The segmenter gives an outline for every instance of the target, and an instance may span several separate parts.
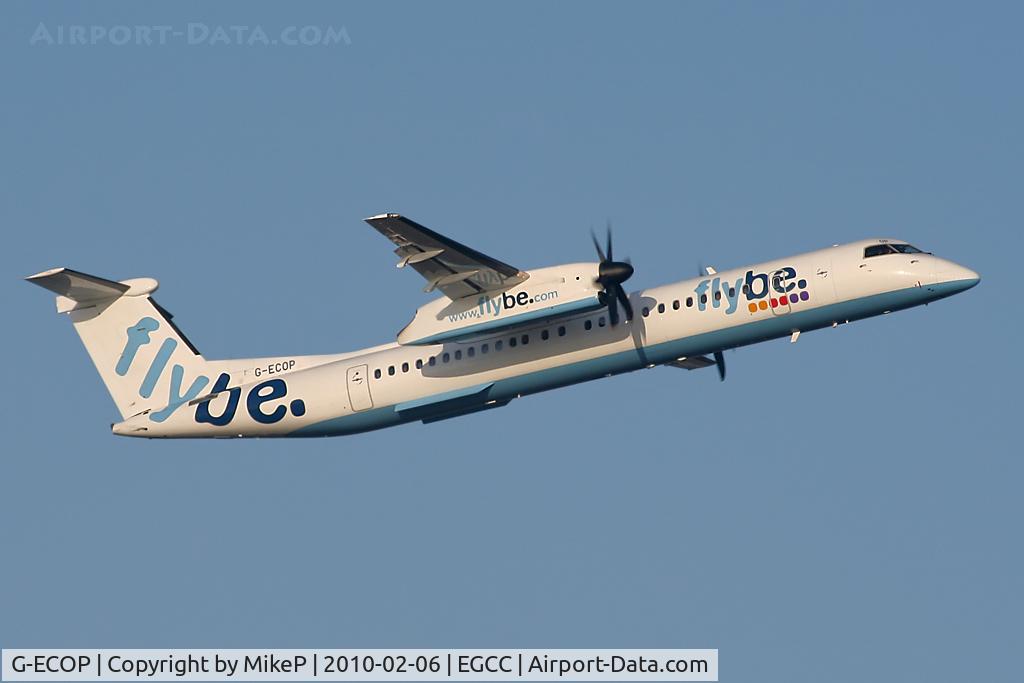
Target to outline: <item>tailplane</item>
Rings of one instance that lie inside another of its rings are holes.
[[[58,313],[67,313],[123,418],[127,418],[149,410],[163,409],[152,414],[152,420],[160,421],[181,405],[201,395],[210,383],[213,373],[207,362],[172,321],[172,316],[158,305],[150,295],[159,285],[152,277],[115,282],[65,268],[58,268],[30,276],[27,280],[55,293]]]

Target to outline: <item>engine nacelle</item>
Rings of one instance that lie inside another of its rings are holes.
[[[447,298],[437,299],[419,308],[413,319],[398,335],[398,343],[411,345],[461,341],[492,336],[507,328],[597,309],[603,306],[602,289],[595,281],[598,271],[597,263],[578,263],[531,270],[528,279],[503,291],[467,297],[453,301]]]

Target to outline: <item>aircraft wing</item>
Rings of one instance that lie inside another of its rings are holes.
[[[427,280],[425,292],[439,290],[452,300],[474,295],[504,290],[527,279],[528,274],[514,267],[490,257],[431,230],[398,214],[389,213],[370,217],[364,220],[396,245],[395,253],[399,256],[398,268],[410,266]]]

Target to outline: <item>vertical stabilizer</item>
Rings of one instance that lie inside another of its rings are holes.
[[[55,293],[58,313],[67,313],[122,416],[127,418],[145,411],[161,409],[151,415],[154,421],[163,420],[182,404],[202,394],[211,382],[208,364],[172,321],[172,316],[158,305],[149,295],[159,287],[157,281],[149,277],[117,282],[63,268],[59,268],[30,276],[27,280]]]

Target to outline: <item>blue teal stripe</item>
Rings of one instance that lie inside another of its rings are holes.
[[[970,288],[976,281],[959,281],[922,287],[915,287],[791,313],[637,349],[630,350],[495,381],[487,393],[488,400],[505,401],[517,397],[642,368],[651,364],[661,364],[683,356],[702,355],[725,349],[740,347],[790,335],[795,330],[806,332],[830,326],[835,322],[855,321],[890,311],[901,310],[947,297]],[[292,432],[289,436],[325,436],[359,433],[419,419],[402,415],[391,405],[312,424]]]

